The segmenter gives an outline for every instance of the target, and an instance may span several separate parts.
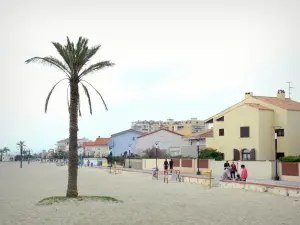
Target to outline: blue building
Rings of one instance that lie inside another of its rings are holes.
[[[112,152],[114,156],[119,156],[123,154],[126,150],[129,155],[129,149],[131,153],[135,153],[136,151],[136,140],[142,133],[138,131],[132,129],[128,129],[130,130],[127,130],[117,133],[111,135],[111,139],[108,144],[112,149]]]

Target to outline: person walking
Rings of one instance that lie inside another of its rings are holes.
[[[245,166],[246,165],[241,165],[242,172],[241,175],[241,181],[246,181],[248,176],[247,170]]]
[[[230,172],[231,178],[235,178],[234,179],[236,178],[236,174],[237,168],[234,162],[234,160],[231,165],[231,169]]]
[[[168,163],[167,159],[165,159],[164,164],[164,170],[168,170],[169,163]]]
[[[174,164],[173,160],[171,159],[169,163],[169,165],[171,173],[172,173],[173,168],[173,164]]]
[[[224,171],[225,169],[230,167],[230,165],[228,161],[227,160],[224,164]]]

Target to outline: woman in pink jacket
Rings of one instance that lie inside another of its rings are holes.
[[[246,165],[241,165],[242,172],[241,175],[241,179],[242,181],[246,181],[246,180],[248,176],[247,170],[245,166]]]

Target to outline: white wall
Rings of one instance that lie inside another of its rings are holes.
[[[137,154],[141,154],[144,150],[153,148],[155,142],[158,141],[160,142],[159,147],[160,149],[164,149],[167,150],[171,147],[178,147],[188,145],[188,141],[183,140],[182,136],[169,132],[165,130],[161,130],[159,131],[151,134],[138,138],[137,139],[136,146],[136,150]]]
[[[274,175],[274,171],[275,165],[274,161],[242,161],[238,162],[238,172],[241,173],[241,164],[244,164],[247,169],[248,173],[248,179],[273,179]],[[227,161],[211,161],[210,168],[212,170],[213,176],[217,176],[215,177],[221,176],[224,170],[224,163]],[[229,161],[230,165],[233,161]],[[237,165],[237,162],[234,163]],[[280,170],[278,173],[280,174]],[[278,168],[280,167],[279,165]]]

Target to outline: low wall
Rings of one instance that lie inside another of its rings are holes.
[[[247,168],[248,174],[248,178],[251,179],[271,179],[274,177],[275,173],[274,171],[275,165],[274,161],[240,161],[235,163],[239,172],[241,171],[241,165],[243,164]],[[218,177],[222,176],[222,175],[224,171],[224,163],[227,161],[212,161],[210,165],[211,165],[210,169],[213,171],[213,176],[217,176]],[[233,161],[229,161],[230,165]],[[278,164],[278,170],[280,166]]]
[[[220,181],[220,187],[223,188],[234,188],[248,190],[260,192],[266,192],[278,195],[286,196],[299,197],[300,199],[300,188],[296,187],[282,186],[278,185],[268,184],[249,182],[245,182],[229,181]]]
[[[174,170],[180,170],[181,173],[195,174],[197,171],[197,159],[179,159],[175,158],[174,160],[173,158],[174,163],[173,168],[174,166]],[[156,167],[156,159],[142,159],[143,163],[143,170],[151,170]],[[210,163],[213,160],[204,159],[200,159],[199,167],[201,172],[203,172],[209,169]],[[164,163],[165,159],[157,159],[157,166],[160,171],[164,170]],[[170,159],[167,160],[170,161]]]
[[[282,162],[281,165],[281,180],[290,181],[295,181],[300,182],[300,163],[296,163]]]
[[[131,168],[141,170],[143,169],[143,163],[142,159],[130,159],[130,164]],[[129,159],[126,159],[125,162],[125,168],[129,168]]]

